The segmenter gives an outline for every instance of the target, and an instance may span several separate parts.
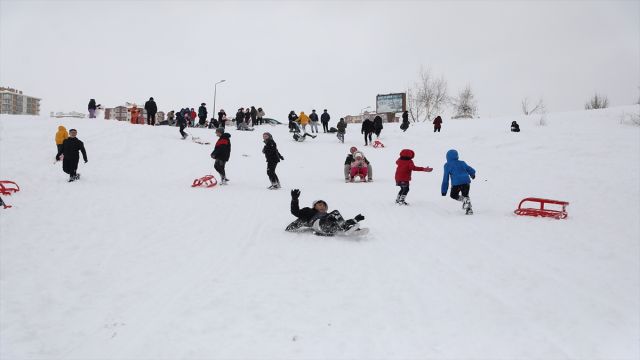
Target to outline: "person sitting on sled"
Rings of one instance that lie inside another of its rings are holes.
[[[363,159],[366,164],[367,170],[367,181],[369,182],[373,181],[372,176],[372,167],[370,163],[361,151],[360,151],[354,146],[350,147],[350,152],[347,156],[344,163],[344,172],[345,182],[350,182],[351,180],[350,171],[351,173],[351,165],[355,159],[353,154],[357,152],[363,154]]]
[[[313,135],[306,133],[306,132],[301,135],[299,132],[294,132],[293,135],[293,139],[298,142],[304,142],[307,136],[311,137],[315,139],[317,135]]]
[[[366,178],[368,173],[368,165],[365,161],[364,156],[361,151],[357,151],[352,154],[354,159],[351,163],[350,174],[350,182],[354,182],[354,178],[358,175],[362,182],[367,182]]]
[[[331,236],[338,233],[348,234],[355,231],[359,228],[358,223],[366,218],[360,214],[356,215],[353,219],[345,220],[337,209],[328,213],[328,204],[323,200],[317,200],[313,202],[312,207],[299,208],[299,198],[301,193],[299,189],[293,189],[291,192],[291,213],[298,218],[286,227],[285,231],[294,232],[304,231],[312,229],[316,235],[325,236]]]

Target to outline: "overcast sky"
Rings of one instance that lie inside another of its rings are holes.
[[[548,111],[580,110],[595,91],[608,96],[611,106],[634,104],[640,95],[640,1],[457,1],[449,2],[427,1],[271,1],[0,1],[0,85],[12,87],[43,99],[41,115],[53,111],[85,111],[90,97],[111,108],[127,101],[142,103],[153,95],[161,111],[196,106],[205,101],[212,111],[215,81],[227,80],[218,86],[216,107],[232,114],[239,106],[263,106],[269,117],[283,119],[290,110],[328,109],[333,118],[356,113],[368,105],[375,109],[375,95],[405,91],[417,78],[420,67],[430,68],[433,74],[445,76],[452,96],[469,84],[477,97],[480,116],[519,114],[521,99],[543,97]]]

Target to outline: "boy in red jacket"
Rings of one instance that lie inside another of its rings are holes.
[[[431,172],[433,169],[429,167],[419,167],[415,166],[412,160],[415,155],[414,151],[409,149],[403,149],[400,153],[400,158],[396,161],[397,167],[395,175],[395,179],[398,186],[401,188],[396,199],[396,203],[400,205],[409,205],[404,201],[409,191],[409,186],[411,179],[411,175],[412,171],[418,171]]]

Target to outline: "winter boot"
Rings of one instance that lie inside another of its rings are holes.
[[[402,205],[410,205],[406,202],[405,201],[406,195],[400,195],[398,200],[397,201],[396,200],[397,204]]]
[[[462,209],[466,210],[470,208],[471,208],[470,198],[468,197],[462,197],[462,203],[463,201],[462,208]]]

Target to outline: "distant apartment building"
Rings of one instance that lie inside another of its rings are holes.
[[[0,87],[0,114],[7,114],[30,115],[39,115],[40,109],[40,98],[24,95],[22,91],[11,88]]]

